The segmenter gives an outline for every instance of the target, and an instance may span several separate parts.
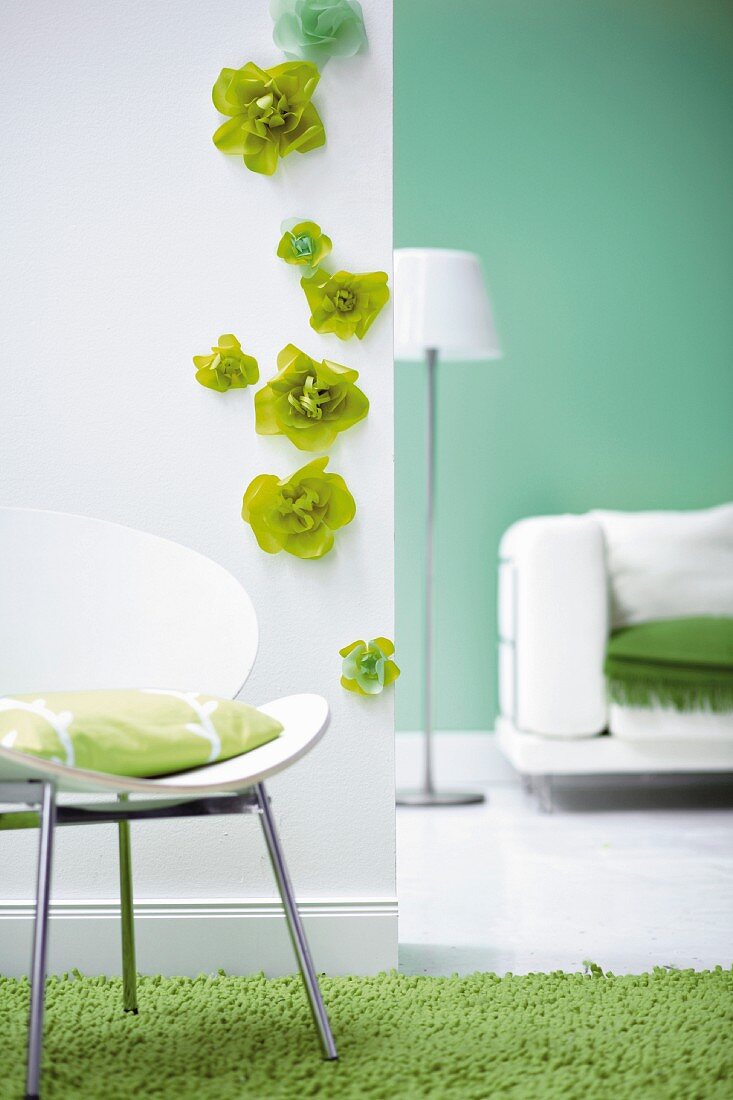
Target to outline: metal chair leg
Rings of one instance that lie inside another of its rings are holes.
[[[261,813],[260,818],[273,870],[285,911],[289,931],[315,1024],[318,1031],[324,1055],[327,1060],[336,1060],[338,1056],[327,1013],[320,990],[307,939],[296,903],[292,886],[268,797],[264,786],[261,782],[255,788]]]
[[[123,975],[123,1010],[138,1015],[134,926],[134,914],[130,828],[130,824],[127,820],[118,822],[119,864],[121,911],[122,969]],[[120,793],[117,800],[126,801],[128,796]]]
[[[55,791],[52,783],[44,783],[42,795],[37,880],[36,906],[31,975],[31,991],[26,1090],[26,1100],[38,1100],[40,1089],[41,1054],[42,1050],[49,907],[55,818]]]

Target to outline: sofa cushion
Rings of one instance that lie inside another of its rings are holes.
[[[662,706],[642,707],[624,706],[612,703],[609,708],[609,732],[617,740],[646,743],[692,743],[702,747],[702,743],[733,743],[733,710],[726,713],[715,713],[708,711],[697,711],[685,712]],[[691,761],[686,770],[706,770],[705,755],[701,752],[700,757]],[[646,770],[655,771],[660,760],[655,756]],[[732,759],[725,771],[733,768]]]
[[[638,707],[666,706],[681,711],[703,710],[721,713],[733,710],[733,618],[701,616],[657,621],[624,628],[616,632],[609,641],[604,667],[612,702]]]
[[[707,615],[733,615],[733,503],[699,511],[627,512],[597,511],[590,513],[601,525],[605,538],[611,602],[611,619],[613,627],[666,618]]]

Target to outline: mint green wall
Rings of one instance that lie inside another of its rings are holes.
[[[395,0],[395,234],[397,246],[430,245],[473,249],[483,256],[506,356],[498,364],[447,366],[440,372],[437,579],[436,723],[441,728],[492,728],[495,711],[495,557],[500,534],[513,520],[532,514],[607,508],[700,507],[733,498],[733,4],[702,0]],[[398,729],[419,728],[421,716],[424,389],[420,366],[397,364],[397,597],[399,656]]]

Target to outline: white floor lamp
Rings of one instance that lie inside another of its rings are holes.
[[[433,525],[435,490],[436,370],[439,356],[448,363],[495,360],[501,355],[479,257],[472,253],[447,249],[410,248],[396,250],[394,260],[395,360],[426,362],[428,391],[427,436],[427,506],[425,600],[424,765],[422,786],[416,790],[397,792],[397,804],[414,806],[457,805],[484,801],[484,794],[477,792],[435,790],[433,773],[432,716],[433,690]]]

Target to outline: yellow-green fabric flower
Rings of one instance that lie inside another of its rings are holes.
[[[193,356],[193,362],[197,369],[196,380],[205,387],[221,392],[234,388],[243,388],[260,380],[257,360],[243,352],[239,340],[232,334],[220,335],[218,344],[212,347],[212,355]]]
[[[323,145],[326,139],[323,124],[311,98],[320,78],[319,70],[311,62],[286,62],[265,71],[250,61],[239,70],[223,68],[213,88],[212,96],[215,107],[228,118],[213,135],[214,144],[225,153],[242,155],[245,165],[252,171],[267,175],[275,173],[279,159],[295,151],[305,153]]]
[[[317,333],[333,333],[343,340],[348,339],[354,335],[362,339],[389,298],[386,272],[355,274],[344,271],[331,274],[319,268],[313,276],[300,279],[311,311],[310,325]]]
[[[388,639],[379,637],[366,642],[359,640],[340,650],[340,655],[344,658],[342,668],[341,684],[346,690],[363,695],[378,695],[399,677],[401,671],[391,658],[395,650],[394,644]]]
[[[356,510],[354,499],[340,475],[324,472],[329,458],[324,456],[314,460],[294,473],[289,479],[280,480],[274,475],[264,474],[257,477],[250,483],[244,495],[242,514],[243,520],[251,525],[259,546],[268,553],[275,554],[283,550],[295,556],[306,559],[319,559],[331,550],[334,540],[333,531],[353,521]]]
[[[316,223],[307,221],[293,221],[292,225],[283,224],[283,234],[277,248],[277,255],[289,264],[315,269],[332,250],[332,240],[324,234]]]
[[[355,384],[359,372],[327,360],[318,362],[290,343],[277,356],[278,373],[255,396],[256,432],[262,435],[286,435],[299,450],[310,451],[327,450],[340,432],[346,430],[368,415],[369,400]]]

